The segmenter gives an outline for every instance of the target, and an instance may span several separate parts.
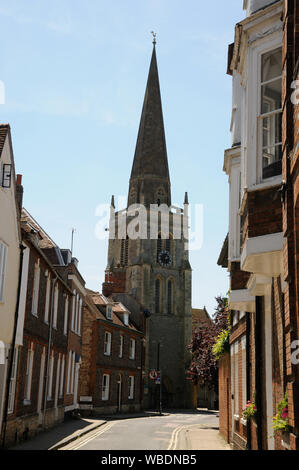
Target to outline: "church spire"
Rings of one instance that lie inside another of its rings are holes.
[[[171,204],[170,183],[167,155],[161,99],[156,54],[156,37],[153,33],[154,38],[153,43],[153,49],[146,88],[140,123],[131,175],[128,201],[128,205],[135,203],[142,203],[146,205],[160,203]]]

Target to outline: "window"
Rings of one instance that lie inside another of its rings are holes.
[[[168,314],[172,314],[173,312],[173,284],[172,280],[168,280],[167,287],[167,310]]]
[[[124,323],[126,326],[129,326],[129,317],[128,313],[124,313],[123,315]]]
[[[262,55],[261,60],[261,78],[260,91],[261,101],[259,121],[260,123],[260,133],[262,160],[262,175],[263,179],[275,176],[281,174],[282,144],[282,53],[280,48]]]
[[[156,279],[155,284],[155,312],[158,313],[160,312],[160,297],[161,283],[160,279]]]
[[[65,300],[65,304],[64,319],[64,335],[67,335],[68,319],[68,314],[69,302],[69,298],[66,294]]]
[[[53,318],[53,328],[57,328],[57,318],[58,308],[59,292],[59,288],[57,283],[55,287],[54,299],[54,303]]]
[[[111,333],[109,332],[105,332],[104,349],[104,353],[105,355],[110,356],[111,354]]]
[[[32,344],[28,345],[27,358],[25,377],[25,388],[24,386],[25,391],[24,398],[25,402],[30,402],[31,394],[32,375],[33,367],[33,363],[34,355],[33,346]]]
[[[72,351],[69,351],[68,363],[67,378],[67,394],[71,393],[70,392],[71,387],[70,383],[71,379],[71,367],[72,355]]]
[[[54,363],[54,353],[52,352],[50,357],[49,368],[48,376],[49,376],[48,386],[47,395],[47,400],[51,400],[52,398],[53,381]]]
[[[129,358],[131,359],[135,359],[135,346],[136,344],[135,339],[130,339],[130,345]]]
[[[82,300],[79,296],[79,300],[78,315],[78,321],[77,334],[80,335],[81,333],[81,325],[82,309]]]
[[[60,398],[63,397],[64,384],[64,380],[65,362],[65,357],[63,354],[62,361],[61,369],[60,374],[60,381],[59,392],[59,396]]]
[[[108,400],[109,398],[109,390],[110,376],[107,374],[103,374],[102,381],[102,400]]]
[[[134,376],[129,376],[129,392],[128,397],[129,399],[133,399],[134,397]]]
[[[36,264],[35,262],[34,273],[33,289],[32,304],[32,314],[36,316],[38,315],[38,305],[39,293],[40,273],[40,261],[39,258]]]
[[[7,246],[0,242],[0,302],[3,302],[4,300],[4,285],[6,269],[7,250]]]
[[[71,326],[71,330],[74,331],[75,327],[75,322],[76,306],[76,290],[73,291],[72,304],[72,315]]]
[[[50,274],[47,274],[46,289],[45,309],[45,314],[44,319],[45,323],[49,323],[49,309],[50,301],[51,283],[51,278]]]
[[[111,305],[107,305],[106,308],[106,315],[107,319],[112,320],[112,307]]]
[[[17,369],[18,363],[18,348],[16,347],[14,351],[13,357],[12,370],[9,389],[8,404],[8,413],[13,413],[14,411],[15,396],[16,386]]]
[[[12,165],[10,164],[3,164],[2,170],[2,174],[1,183],[3,188],[10,188],[11,186],[12,169]]]
[[[119,358],[122,358],[123,356],[123,349],[124,339],[123,335],[120,335],[120,345],[119,354]]]

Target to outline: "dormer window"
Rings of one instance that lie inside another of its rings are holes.
[[[112,320],[112,305],[107,305],[106,308],[106,318],[110,320]]]
[[[129,317],[128,313],[124,313],[123,317],[124,321],[124,324],[127,326],[129,326]]]

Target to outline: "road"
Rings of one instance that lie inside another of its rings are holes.
[[[191,448],[188,442],[186,431],[193,430],[193,435],[198,427],[210,430],[218,440],[218,415],[214,412],[203,411],[199,412],[192,411],[188,412],[185,411],[179,412],[168,412],[161,416],[153,416],[129,419],[114,420],[108,421],[105,425],[60,449],[63,450],[170,450],[187,450]]]

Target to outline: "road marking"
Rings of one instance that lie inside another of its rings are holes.
[[[185,427],[186,426],[182,425],[178,427],[173,431],[171,439],[167,450],[176,450],[177,443],[179,434]]]
[[[76,450],[80,448],[85,445],[92,440],[111,429],[112,427],[116,422],[115,420],[114,422],[108,423],[102,426],[101,427],[100,429],[93,433],[89,433],[88,437],[82,439],[84,440],[80,439],[80,443],[75,443],[66,449],[67,448],[61,448],[61,450]]]

